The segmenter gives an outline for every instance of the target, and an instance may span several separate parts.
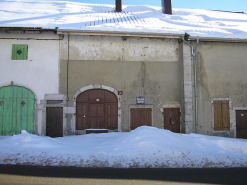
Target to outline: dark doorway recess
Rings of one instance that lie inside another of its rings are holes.
[[[46,136],[55,137],[62,137],[63,135],[63,108],[61,107],[47,107],[46,110]]]
[[[180,109],[178,108],[164,108],[164,113],[163,111],[164,119],[164,129],[166,129],[176,133],[180,133]]]
[[[115,94],[109,91],[100,89],[92,89],[94,90],[89,90],[82,93],[77,97],[76,104],[76,130],[93,129],[105,129],[114,130],[118,128],[118,102],[117,98]]]
[[[141,126],[151,126],[152,124],[152,109],[150,108],[131,108],[130,111],[130,129],[133,130],[138,127]]]
[[[236,113],[236,134],[237,136],[235,137],[239,138],[242,138],[247,139],[247,110],[237,110]]]

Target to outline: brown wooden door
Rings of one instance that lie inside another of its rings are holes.
[[[90,128],[97,129],[99,129],[106,128],[105,121],[105,115],[104,108],[104,104],[90,104],[89,107],[89,118]]]
[[[76,124],[77,129],[85,129],[90,127],[88,120],[88,104],[86,103],[78,103],[76,109],[77,107],[77,126]]]
[[[164,119],[164,129],[166,129],[176,133],[180,133],[180,109],[178,108],[164,108],[164,113],[163,111]]]
[[[131,108],[130,111],[130,129],[133,130],[138,127],[141,126],[145,126],[143,125],[150,126],[152,125],[152,109],[150,108]]]
[[[247,139],[247,110],[239,110],[237,111],[236,112],[236,137],[238,138],[242,138]]]
[[[63,108],[59,107],[47,107],[46,110],[46,135],[52,137],[62,137],[63,135]]]
[[[76,106],[76,130],[91,129],[89,128],[100,129],[117,129],[118,123],[117,114],[118,116],[118,102],[116,97],[115,94],[109,91],[100,89],[92,89],[94,90],[89,90],[82,93],[77,97]]]
[[[118,112],[117,112],[118,110],[117,103],[107,103],[106,107],[107,111],[106,112],[107,124],[107,128],[112,130],[117,129],[117,125],[116,123],[118,122],[117,118],[118,120],[118,115],[117,117]]]

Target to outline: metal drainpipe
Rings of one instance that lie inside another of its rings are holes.
[[[191,44],[184,39],[184,36],[182,36],[183,41],[191,47],[192,57],[193,55],[194,69],[194,79],[195,87],[194,85],[195,99],[195,133],[198,133],[198,103],[197,96],[198,98],[197,91],[197,74],[196,59],[196,53],[197,47],[199,43],[199,37],[197,37],[197,43],[195,49],[194,48]]]
[[[68,102],[69,98],[69,67],[70,55],[69,57],[70,51],[69,49],[70,45],[70,36],[68,33],[68,48],[67,55],[68,53],[67,60],[67,80],[66,78],[67,82],[67,97],[66,99]]]

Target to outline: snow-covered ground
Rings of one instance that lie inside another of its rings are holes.
[[[91,4],[80,2],[76,2],[72,0],[65,1],[61,0],[1,0],[0,13],[0,26],[7,27],[13,27],[17,26],[22,27],[34,27],[53,28],[58,27],[58,30],[62,30],[66,29],[84,31],[104,31],[123,32],[157,34],[183,34],[186,32],[192,36],[197,37],[214,37],[228,39],[228,38],[247,39],[247,15],[243,13],[234,13],[208,10],[190,9],[173,9],[173,15],[162,14],[161,6],[149,6],[145,5],[141,6],[125,5],[123,0],[122,14],[114,12],[115,6],[114,4],[109,5],[101,4]]]
[[[153,127],[142,126],[130,132],[116,133],[91,134],[76,136],[70,136],[58,138],[43,137],[30,134],[22,130],[22,134],[5,137],[0,137],[0,164],[19,164],[48,166],[65,166],[88,167],[103,167],[126,168],[197,168],[224,167],[247,167],[247,140],[208,136],[197,134],[179,134],[170,132],[170,131]]]

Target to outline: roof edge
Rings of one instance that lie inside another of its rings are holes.
[[[182,36],[184,36],[185,32],[169,33],[146,32],[133,32],[125,31],[127,32],[121,31],[116,31],[86,30],[65,29],[59,29],[58,27],[52,28],[32,27],[6,27],[0,26],[0,33],[7,33],[20,31],[23,33],[34,32],[38,33],[39,32],[54,32],[54,33],[59,35],[64,34],[73,35],[104,36],[118,36],[133,37],[137,37],[158,38],[165,38],[182,39]],[[190,36],[189,41],[196,41],[199,37],[200,41],[211,42],[232,42],[247,43],[247,38],[232,38],[212,37],[202,37]]]
[[[239,43],[237,42],[242,43],[247,43],[247,39],[235,38],[230,38],[214,37],[199,37],[191,36],[189,39],[189,41],[196,41],[198,37],[200,41],[211,42],[234,42]]]
[[[28,32],[52,32],[57,33],[57,29],[59,28],[55,27],[57,28],[50,28],[34,27],[6,27],[0,26],[0,32],[10,33],[11,32],[19,32],[17,31],[25,33]]]
[[[57,32],[57,34],[61,34],[76,35],[82,35],[107,36],[118,36],[135,37],[144,37],[161,38],[174,38],[179,39],[185,34],[183,33],[165,33],[147,32],[128,32],[112,31],[108,31],[90,30],[78,30],[62,29],[58,29]]]
[[[147,32],[128,32],[114,31],[86,30],[82,30],[64,29],[57,29],[57,34],[79,35],[96,36],[116,36],[135,37],[139,37],[158,38],[167,38],[182,39],[182,36],[184,36],[185,32],[171,33],[167,33]],[[199,36],[200,41],[217,42],[237,42],[246,43],[247,41],[247,39],[237,38],[231,38],[211,37],[201,37]],[[197,40],[197,37],[195,36],[190,36],[189,41],[193,41]]]

